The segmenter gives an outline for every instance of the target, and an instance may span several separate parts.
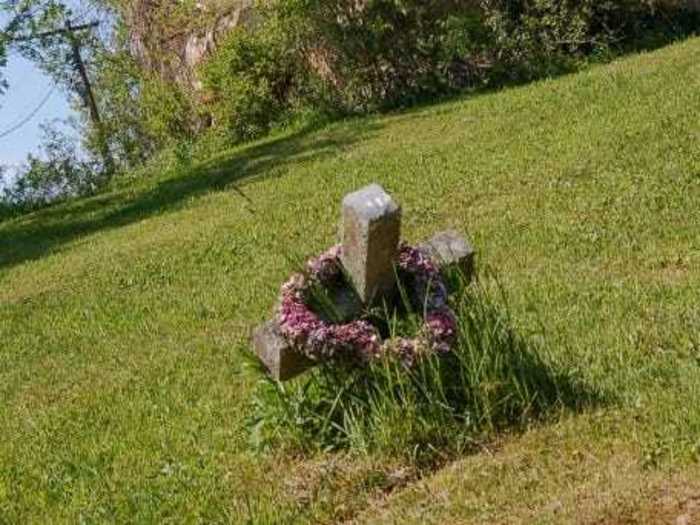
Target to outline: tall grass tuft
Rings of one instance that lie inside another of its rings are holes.
[[[459,337],[453,351],[448,354],[427,356],[409,368],[397,359],[386,357],[363,367],[353,367],[332,362],[324,363],[292,383],[284,384],[262,377],[253,397],[253,408],[250,421],[253,439],[258,447],[282,447],[304,451],[345,449],[365,454],[382,454],[407,458],[418,464],[430,463],[448,455],[469,450],[501,430],[511,427],[521,427],[566,407],[584,403],[591,398],[575,379],[557,371],[542,347],[534,344],[518,334],[508,312],[505,296],[494,278],[488,282],[468,284],[462,277],[452,278],[455,291],[449,299],[458,319]],[[385,321],[391,335],[411,336],[417,329],[420,316],[408,314],[398,323],[393,313],[386,313]]]

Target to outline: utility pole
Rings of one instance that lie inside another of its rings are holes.
[[[99,22],[94,22],[74,26],[67,19],[65,27],[29,36],[21,36],[12,38],[9,42],[19,42],[33,40],[53,36],[62,35],[66,37],[71,46],[71,59],[74,68],[80,77],[83,88],[79,94],[88,110],[90,119],[98,135],[99,147],[107,176],[111,177],[115,170],[115,163],[108,144],[107,135],[104,128],[91,84],[81,53],[81,40],[76,36],[77,32],[97,27]]]
[[[58,35],[66,34],[66,29],[61,28],[54,30],[27,36],[15,36],[7,40],[7,43],[22,42]],[[74,26],[70,26],[70,30],[74,32],[93,28],[98,26],[99,22],[95,21],[90,23]]]
[[[65,33],[70,43],[72,51],[72,58],[73,64],[81,79],[83,86],[82,98],[89,111],[90,118],[97,133],[98,137],[100,152],[103,159],[105,170],[108,177],[114,173],[115,166],[113,158],[109,149],[107,138],[89,78],[81,54],[79,39],[75,37],[75,32],[80,29],[72,26],[70,20],[66,21]]]

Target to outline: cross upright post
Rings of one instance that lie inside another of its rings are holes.
[[[341,261],[358,295],[364,304],[369,305],[390,294],[395,286],[395,265],[398,253],[401,221],[401,208],[383,188],[377,184],[372,184],[346,196],[342,203],[342,225],[341,229],[342,245]]]

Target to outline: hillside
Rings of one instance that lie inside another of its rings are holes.
[[[484,522],[672,522],[679,516],[700,519],[700,308],[700,63],[700,38],[561,78],[387,116],[345,121],[317,130],[296,130],[225,152],[185,172],[162,173],[107,192],[0,223],[0,522],[154,522],[173,521],[274,522],[346,520],[427,523]],[[248,347],[249,331],[269,314],[280,284],[298,261],[334,243],[341,195],[374,180],[383,184],[404,206],[404,235],[413,242],[447,226],[466,231],[479,251],[479,264],[498,273],[520,331],[548,346],[562,372],[576,372],[605,397],[584,412],[566,411],[549,423],[507,436],[416,481],[404,465],[373,458],[324,453],[311,458],[252,453],[246,425],[247,405],[255,381],[237,351]]]

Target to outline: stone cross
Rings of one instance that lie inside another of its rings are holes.
[[[395,284],[395,266],[400,235],[401,207],[377,184],[373,184],[345,196],[342,203],[342,224],[341,228],[342,248],[341,262],[360,299],[367,305],[389,295]],[[316,364],[288,343],[280,333],[277,321],[273,319],[262,324],[253,333],[253,344],[257,355],[272,377],[280,381],[285,381],[295,377]],[[457,232],[445,230],[418,246],[444,270],[455,266],[467,276],[471,277],[474,267],[474,251],[465,238]]]

